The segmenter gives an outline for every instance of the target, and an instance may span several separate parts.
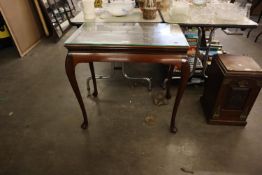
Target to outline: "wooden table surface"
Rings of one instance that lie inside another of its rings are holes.
[[[174,67],[181,69],[182,78],[177,93],[170,125],[170,131],[174,133],[177,131],[175,124],[175,120],[179,104],[188,81],[190,71],[189,64],[185,58],[189,46],[183,33],[178,25],[161,23],[85,23],[65,42],[65,46],[68,50],[68,54],[65,62],[66,72],[70,82],[81,108],[84,120],[81,126],[83,129],[87,128],[88,124],[87,114],[76,79],[75,72],[75,66],[80,63],[89,63],[93,81],[94,89],[94,96],[98,95],[93,62],[126,62],[161,63],[170,65],[169,79],[170,81]],[[169,84],[167,87],[167,97],[170,97]]]

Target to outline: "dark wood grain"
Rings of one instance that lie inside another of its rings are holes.
[[[66,70],[68,78],[72,87],[74,91],[81,108],[83,115],[84,121],[81,128],[85,129],[88,123],[86,111],[84,105],[77,83],[75,75],[75,66],[80,63],[104,62],[130,62],[153,63],[158,63],[170,65],[174,66],[179,69],[181,69],[182,78],[177,93],[173,110],[170,126],[170,131],[174,133],[177,131],[175,124],[176,117],[178,108],[182,97],[189,77],[190,71],[189,64],[185,58],[184,60],[184,55],[177,55],[169,54],[171,55],[165,54],[166,55],[158,54],[131,54],[103,53],[73,52],[69,51],[66,60]],[[92,64],[90,64],[90,68],[92,69]]]
[[[170,125],[171,132],[175,133],[176,131],[175,121],[178,108],[188,80],[190,68],[185,56],[189,46],[186,39],[179,26],[174,24],[152,23],[148,24],[142,23],[106,23],[108,24],[100,23],[85,23],[67,40],[65,46],[68,50],[68,55],[66,61],[66,65],[67,75],[80,105],[83,114],[85,127],[87,124],[87,117],[82,98],[75,77],[75,65],[82,63],[89,63],[95,91],[93,95],[98,95],[95,78],[95,72],[93,62],[127,62],[150,63],[158,63],[170,65],[171,68],[169,72],[171,72],[174,67],[181,69],[182,77],[177,93]],[[167,95],[170,95],[170,82],[171,76],[169,76],[169,84],[167,88]]]
[[[72,87],[76,97],[79,103],[83,116],[84,121],[83,122],[81,126],[84,130],[85,129],[88,127],[88,121],[87,114],[85,108],[80,91],[78,85],[75,74],[75,68],[76,64],[74,64],[74,61],[72,55],[68,54],[66,58],[65,65],[66,73],[70,83]]]
[[[181,80],[177,93],[173,110],[170,126],[170,131],[174,133],[178,132],[177,131],[176,124],[175,126],[175,121],[177,113],[178,107],[179,105],[185,90],[186,86],[187,86],[187,82],[189,78],[190,74],[190,67],[189,63],[186,60],[182,60],[181,65]]]
[[[98,93],[97,89],[97,85],[95,76],[95,72],[93,62],[89,62],[89,65],[91,73],[93,83],[94,89],[93,96],[96,97],[97,97]]]

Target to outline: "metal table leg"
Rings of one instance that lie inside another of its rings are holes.
[[[135,80],[143,80],[147,82],[148,82],[148,90],[151,91],[152,89],[152,83],[151,78],[145,77],[132,77],[128,75],[127,74],[125,71],[125,67],[124,63],[122,63],[120,69],[122,70],[122,74],[126,79]],[[114,75],[115,71],[115,66],[112,66],[111,71],[112,69],[112,71],[110,76],[100,75],[95,75],[94,79],[109,79]],[[92,80],[92,76],[88,77],[86,82],[87,86],[87,97],[91,96],[91,94],[90,81]],[[113,62],[111,65],[115,65]]]
[[[198,39],[197,43],[196,52],[194,58],[194,60],[192,70],[190,74],[190,78],[193,78],[191,77],[195,74],[197,62],[198,57],[197,59],[197,54],[199,51],[199,50],[201,44],[201,40],[203,32],[201,28],[199,26],[198,28]]]
[[[256,36],[255,41],[256,43],[258,39],[262,34],[262,32],[261,32]]]
[[[169,66],[167,81],[166,84],[166,99],[170,99],[171,97],[170,88],[171,84],[172,76],[174,70],[174,66],[172,65]]]
[[[152,87],[151,78],[145,77],[132,77],[128,75],[127,74],[125,71],[125,63],[122,63],[122,72],[123,76],[127,79],[134,80],[143,80],[148,82],[148,90],[151,91],[152,89]]]
[[[91,81],[92,79],[92,77],[88,77],[86,82],[87,84],[87,97],[91,96],[90,79]],[[109,79],[112,77],[110,76],[97,75],[96,74],[95,79]]]
[[[196,52],[194,59],[193,65],[192,69],[190,73],[190,78],[192,78],[195,74],[196,76],[197,59],[197,54],[199,51],[201,46],[205,47],[206,49],[206,51],[204,57],[203,56],[204,60],[202,61],[203,67],[200,77],[201,75],[203,78],[207,78],[207,75],[205,74],[207,67],[207,62],[209,57],[210,47],[211,49],[211,44],[214,32],[215,32],[216,28],[211,28],[210,35],[209,33],[209,38],[207,43],[205,43],[206,41],[205,37],[204,28],[198,27],[198,38]],[[203,80],[200,80],[196,81],[188,82],[188,84],[199,84],[204,82]],[[165,88],[168,79],[165,79],[163,84],[163,88]],[[174,77],[173,75],[172,79],[178,79],[180,78],[176,76]]]
[[[214,32],[215,32],[216,28],[212,28],[210,32],[208,41],[206,51],[203,62],[203,68],[202,73],[203,77],[207,78],[207,75],[205,74],[207,67],[207,62],[209,57],[210,47],[211,49],[211,44]]]

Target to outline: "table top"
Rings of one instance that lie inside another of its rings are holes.
[[[94,22],[115,22],[113,23],[120,22],[120,23],[127,22],[143,22],[147,23],[154,22],[163,22],[161,17],[158,11],[156,17],[154,20],[147,20],[143,19],[141,10],[139,8],[135,8],[129,15],[120,17],[110,16],[109,15],[104,17],[101,15],[97,15]],[[76,25],[80,25],[84,23],[84,19],[83,12],[78,13],[75,17],[71,19],[71,23]]]
[[[187,41],[182,31],[179,26],[175,24],[157,23],[84,23],[65,43],[65,47],[69,48],[77,46],[79,48],[89,46],[95,48],[106,46],[107,47],[111,47],[115,49],[119,46],[124,47],[147,47],[160,48],[167,47],[171,49],[174,48],[180,48],[184,50],[187,50],[189,46]],[[140,51],[143,52],[143,50]]]
[[[251,57],[245,56],[238,56],[228,54],[224,55],[220,55],[219,58],[223,64],[227,71],[235,72],[233,71],[248,72],[259,72],[260,74],[262,73],[262,69],[261,68]]]
[[[216,18],[208,19],[207,16],[199,16],[199,18],[196,17],[198,17],[197,15],[193,17],[191,16],[188,17],[179,15],[174,15],[171,17],[168,12],[167,10],[161,10],[160,12],[164,22],[172,24],[179,24],[180,26],[197,27],[208,27],[227,28],[253,28],[257,27],[258,24],[255,22],[245,17],[242,18],[244,19],[233,21],[235,20],[223,20],[225,19]]]

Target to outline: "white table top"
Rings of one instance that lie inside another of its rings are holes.
[[[156,17],[154,20],[147,20],[143,19],[142,13],[140,9],[136,8],[129,14],[129,15],[121,17],[109,16],[105,18],[101,18],[98,14],[96,17],[94,21],[95,22],[109,22],[113,23],[120,22],[120,23],[125,22],[147,22],[162,22],[162,19],[158,11]],[[83,12],[81,12],[73,18],[71,19],[71,23],[76,24],[81,24],[85,22],[84,19]]]
[[[174,15],[171,17],[168,12],[169,11],[163,10],[161,10],[161,14],[163,18],[164,22],[172,24],[178,24],[182,26],[201,27],[210,27],[229,28],[252,28],[257,27],[258,24],[255,22],[245,17],[239,20],[226,20],[215,17],[210,19],[203,17],[196,18],[195,16],[193,17],[189,16],[185,17],[185,16]]]

